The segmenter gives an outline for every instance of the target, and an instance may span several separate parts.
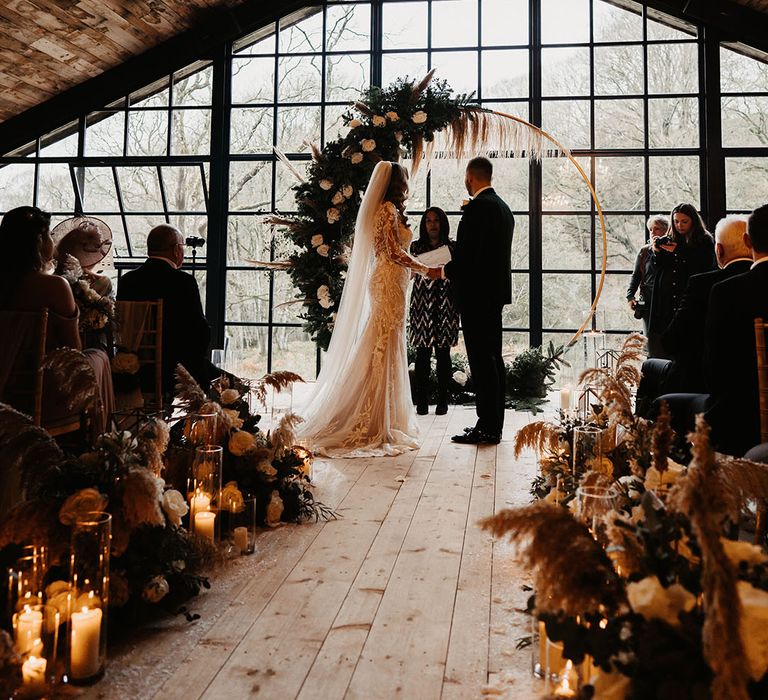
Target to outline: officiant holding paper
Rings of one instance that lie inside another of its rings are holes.
[[[435,353],[437,368],[438,392],[436,414],[442,415],[448,412],[448,389],[451,378],[450,348],[458,343],[459,316],[454,304],[450,280],[431,280],[426,277],[415,276],[411,295],[409,321],[409,343],[416,351],[415,374],[417,414],[424,415],[428,413],[428,387],[432,349]],[[421,220],[418,239],[411,244],[411,254],[432,268],[444,265],[451,260],[455,244],[449,240],[449,221],[444,211],[436,206],[427,210]]]

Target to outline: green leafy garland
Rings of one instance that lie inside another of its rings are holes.
[[[296,297],[306,305],[300,316],[305,320],[305,328],[320,347],[327,349],[332,333],[336,309],[341,296],[349,251],[361,198],[376,163],[382,160],[397,161],[406,156],[412,157],[416,165],[421,158],[426,144],[432,144],[437,133],[449,127],[463,136],[471,132],[474,138],[481,132],[483,110],[471,103],[471,95],[462,94],[455,96],[445,80],[430,84],[431,73],[419,82],[400,78],[387,88],[371,87],[343,118],[348,134],[326,144],[322,151],[313,148],[314,157],[306,181],[294,187],[298,215],[290,218],[274,217],[269,221],[284,228],[298,249],[289,260],[289,273],[299,292]]]

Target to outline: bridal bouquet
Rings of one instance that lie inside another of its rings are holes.
[[[67,253],[59,263],[57,271],[70,285],[79,311],[79,328],[81,333],[89,332],[108,331],[113,330],[115,319],[115,304],[112,298],[94,289],[91,283],[91,276],[83,270],[78,260]]]

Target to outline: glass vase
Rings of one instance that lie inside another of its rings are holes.
[[[237,503],[224,504],[229,511],[230,530],[228,537],[232,548],[233,554],[246,555],[254,553],[257,530],[257,501],[255,497],[246,496]]]
[[[618,493],[613,487],[599,486],[580,486],[576,491],[577,503],[577,516],[590,530],[595,540],[603,540],[605,525],[604,521],[609,512],[615,509],[618,499]]]
[[[26,605],[42,604],[43,600],[43,592],[45,588],[45,578],[47,574],[49,562],[49,549],[44,545],[35,544],[22,547],[22,555],[8,568],[7,591],[7,609],[11,614]]]
[[[271,387],[270,405],[270,416],[271,430],[277,428],[282,418],[288,413],[292,412],[293,392],[293,384],[281,389],[275,387]]]
[[[573,474],[577,477],[590,470],[599,470],[602,464],[603,448],[603,430],[595,426],[585,425],[574,427],[573,438],[573,461],[572,468]]]
[[[187,490],[189,503],[189,530],[212,541],[217,543],[220,539],[221,507],[223,448],[217,445],[208,444],[196,448]]]
[[[78,517],[72,528],[70,551],[70,612],[68,624],[67,676],[73,684],[87,684],[95,682],[103,675],[106,662],[107,624],[109,600],[109,576],[111,529],[111,514],[99,511],[84,514]]]
[[[21,658],[22,685],[12,697],[20,699],[40,698],[50,694],[57,679],[59,654],[61,616],[57,608],[49,605],[25,605],[23,609],[14,614],[13,621],[14,645]]]
[[[218,416],[216,412],[203,413],[193,414],[188,420],[190,421],[189,440],[193,446],[217,445],[219,441],[217,432],[218,424]]]

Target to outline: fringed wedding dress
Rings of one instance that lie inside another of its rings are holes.
[[[317,453],[332,457],[394,456],[418,447],[418,430],[409,384],[405,329],[407,288],[411,270],[424,273],[427,268],[406,252],[413,238],[410,229],[402,223],[396,207],[383,199],[387,190],[392,165],[381,161],[375,168],[358,214],[352,255],[331,342],[312,397],[306,407],[298,412],[306,419],[300,430],[301,438]]]

